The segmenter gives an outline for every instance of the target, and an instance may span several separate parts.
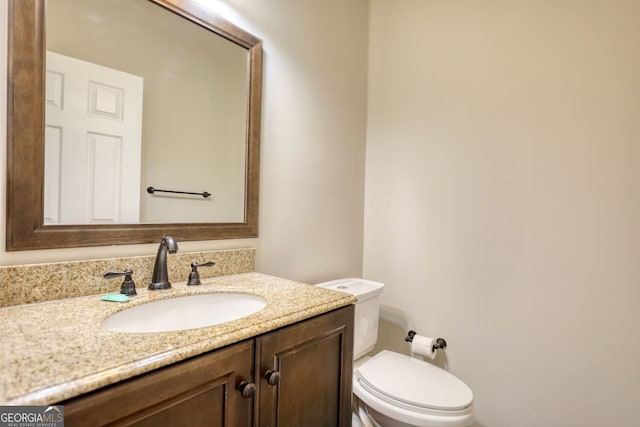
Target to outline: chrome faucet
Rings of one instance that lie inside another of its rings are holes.
[[[167,256],[167,252],[172,253],[176,253],[178,250],[178,245],[172,237],[168,236],[164,236],[160,243],[156,258],[151,282],[148,288],[150,290],[171,289],[171,284],[168,279]]]

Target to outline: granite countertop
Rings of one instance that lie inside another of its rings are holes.
[[[0,405],[37,405],[52,404],[215,349],[351,304],[356,300],[350,295],[258,273],[245,273],[202,280],[202,286],[187,286],[184,282],[174,283],[172,289],[164,291],[149,291],[142,289],[127,303],[104,302],[97,295],[9,307],[0,309],[0,323],[3,327],[0,386]],[[231,322],[197,329],[156,333],[124,333],[107,331],[101,328],[101,322],[112,314],[142,303],[181,296],[213,292],[230,292],[257,295],[267,300],[266,307],[254,314]]]

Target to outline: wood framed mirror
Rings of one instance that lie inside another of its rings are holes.
[[[169,12],[178,18],[204,30],[213,37],[220,37],[247,50],[246,107],[246,125],[243,132],[244,155],[243,204],[240,219],[224,222],[212,218],[210,222],[186,221],[126,223],[45,224],[45,140],[46,22],[47,0],[9,0],[8,69],[7,200],[6,251],[147,243],[157,242],[164,235],[170,235],[179,241],[190,241],[258,237],[258,209],[262,72],[262,41],[225,20],[194,0],[146,0],[153,6]],[[171,165],[157,165],[170,169]]]

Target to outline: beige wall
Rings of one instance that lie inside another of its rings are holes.
[[[278,0],[267,2],[222,2],[206,1],[220,14],[263,39],[265,52],[259,238],[200,242],[179,242],[181,251],[245,247],[257,247],[256,271],[308,282],[361,274],[366,98],[367,1],[363,0],[345,2],[338,0],[315,2],[292,0]],[[110,247],[0,253],[0,265],[156,253],[157,244]],[[5,181],[6,89],[0,84],[0,204],[5,205]],[[6,2],[0,2],[0,80],[5,78]],[[3,207],[0,211],[0,225],[5,223],[5,211]],[[4,230],[0,234],[0,243],[4,248]]]
[[[364,276],[387,283],[382,300],[389,318],[426,334],[448,339],[447,366],[474,390],[479,427],[640,426],[637,408],[640,385],[640,127],[640,2],[629,0],[487,1],[371,0],[368,132],[366,174]]]
[[[366,105],[368,0],[325,0],[321,1],[279,0],[263,1],[227,0],[228,16],[241,16],[240,25],[263,39],[265,48],[263,132],[264,140],[261,162],[260,236],[257,253],[257,269],[292,279],[317,282],[340,277],[361,275]]]

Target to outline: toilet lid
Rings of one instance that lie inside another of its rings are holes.
[[[378,392],[378,396],[390,402],[397,401],[423,408],[454,411],[466,408],[472,403],[473,395],[469,387],[460,380],[448,372],[427,362],[401,354],[384,350],[368,360],[356,370],[356,378],[364,385]]]

